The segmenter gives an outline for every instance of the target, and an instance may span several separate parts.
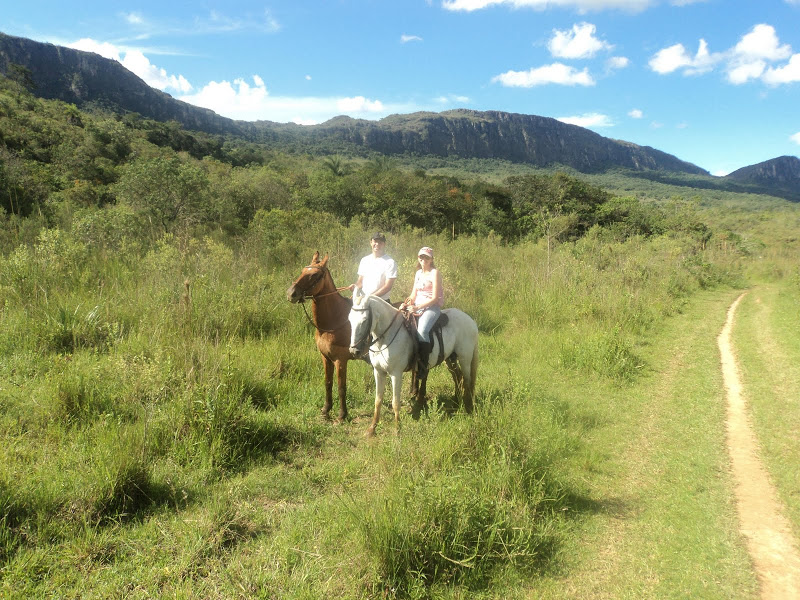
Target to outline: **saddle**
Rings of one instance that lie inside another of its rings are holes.
[[[417,361],[418,348],[417,323],[417,316],[411,312],[403,311],[404,320],[404,324],[406,328],[415,342],[413,355],[407,369],[405,370],[415,370]],[[444,353],[444,347],[442,333],[442,328],[448,324],[449,320],[448,315],[442,312],[434,323],[430,333],[433,337],[434,334],[439,343],[439,354],[434,366],[437,366],[445,360]]]

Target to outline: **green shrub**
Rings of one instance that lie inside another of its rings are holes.
[[[122,335],[123,327],[118,323],[111,323],[104,319],[102,313],[102,307],[98,305],[84,312],[79,304],[73,309],[63,304],[59,304],[52,310],[44,309],[44,317],[37,328],[40,349],[47,352],[64,353],[72,353],[80,349],[93,349],[101,351],[107,350]]]
[[[184,438],[182,451],[187,462],[202,465],[215,477],[227,472],[244,469],[252,459],[277,452],[285,440],[285,435],[280,428],[274,425],[256,411],[243,383],[229,376],[224,376],[222,381],[205,383],[195,386],[186,393],[184,423],[180,428]]]
[[[443,584],[459,584],[471,588],[484,586],[505,569],[513,568],[525,572],[541,567],[553,549],[555,526],[566,489],[556,479],[554,465],[566,451],[563,434],[555,425],[547,411],[539,411],[533,398],[526,397],[527,408],[516,403],[512,406],[486,399],[476,418],[437,423],[435,436],[430,440],[430,432],[420,431],[411,435],[410,447],[400,456],[392,451],[390,472],[369,496],[369,505],[358,508],[358,522],[368,554],[377,561],[379,574],[385,586],[410,595],[412,590]]]
[[[633,342],[623,333],[618,326],[610,330],[602,330],[593,332],[588,335],[580,335],[575,339],[571,339],[562,345],[559,354],[559,362],[562,367],[568,369],[579,369],[594,372],[602,376],[622,381],[627,381],[633,379],[643,366],[643,360],[635,353]]]

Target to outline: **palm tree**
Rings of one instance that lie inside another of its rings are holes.
[[[338,177],[341,177],[347,174],[348,170],[348,166],[343,162],[340,156],[336,155],[327,157],[323,161],[323,165],[330,170],[332,174]]]

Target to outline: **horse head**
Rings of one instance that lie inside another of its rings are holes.
[[[319,252],[317,251],[313,256],[310,264],[302,269],[300,276],[295,281],[287,290],[287,298],[291,303],[303,302],[306,297],[312,297],[320,292],[324,285],[327,268],[328,257],[327,253],[322,261],[319,260]]]
[[[348,317],[351,327],[350,354],[355,358],[359,358],[365,355],[368,350],[372,324],[372,315],[368,301],[369,297],[359,288],[355,288],[353,295],[353,304]]]

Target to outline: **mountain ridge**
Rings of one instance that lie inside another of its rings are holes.
[[[221,116],[211,110],[189,104],[153,88],[118,62],[96,54],[0,33],[0,73],[8,74],[13,64],[29,68],[36,95],[72,103],[81,108],[95,106],[121,113],[132,112],[157,121],[177,121],[187,129],[222,135],[232,135],[275,146],[290,144],[304,151],[322,146],[357,152],[372,151],[390,155],[430,155],[444,157],[500,159],[539,167],[564,166],[584,173],[601,172],[618,168],[641,172],[682,173],[712,177],[708,171],[655,148],[605,137],[590,130],[543,116],[497,111],[479,111],[462,108],[439,112],[420,112],[390,115],[374,122],[341,115],[320,124],[308,126],[268,121],[240,121]],[[748,186],[774,188],[800,198],[800,160],[795,157],[780,157],[742,168],[719,180]]]
[[[584,172],[598,171],[614,167],[622,167],[637,170],[661,170],[707,174],[705,170],[656,149],[610,139],[578,126],[566,124],[548,117],[491,111],[482,112],[465,109],[457,109],[440,113],[419,112],[406,115],[391,115],[378,121],[369,121],[340,116],[318,125],[304,126],[267,121],[245,122],[223,117],[209,110],[193,106],[152,88],[116,61],[91,53],[0,34],[0,72],[8,73],[11,64],[20,64],[30,69],[37,95],[73,103],[82,108],[90,104],[122,112],[133,112],[159,121],[176,120],[185,127],[210,133],[239,135],[255,141],[309,143],[327,139],[349,146],[389,154],[427,154],[468,158],[497,158],[544,167],[559,164]]]

